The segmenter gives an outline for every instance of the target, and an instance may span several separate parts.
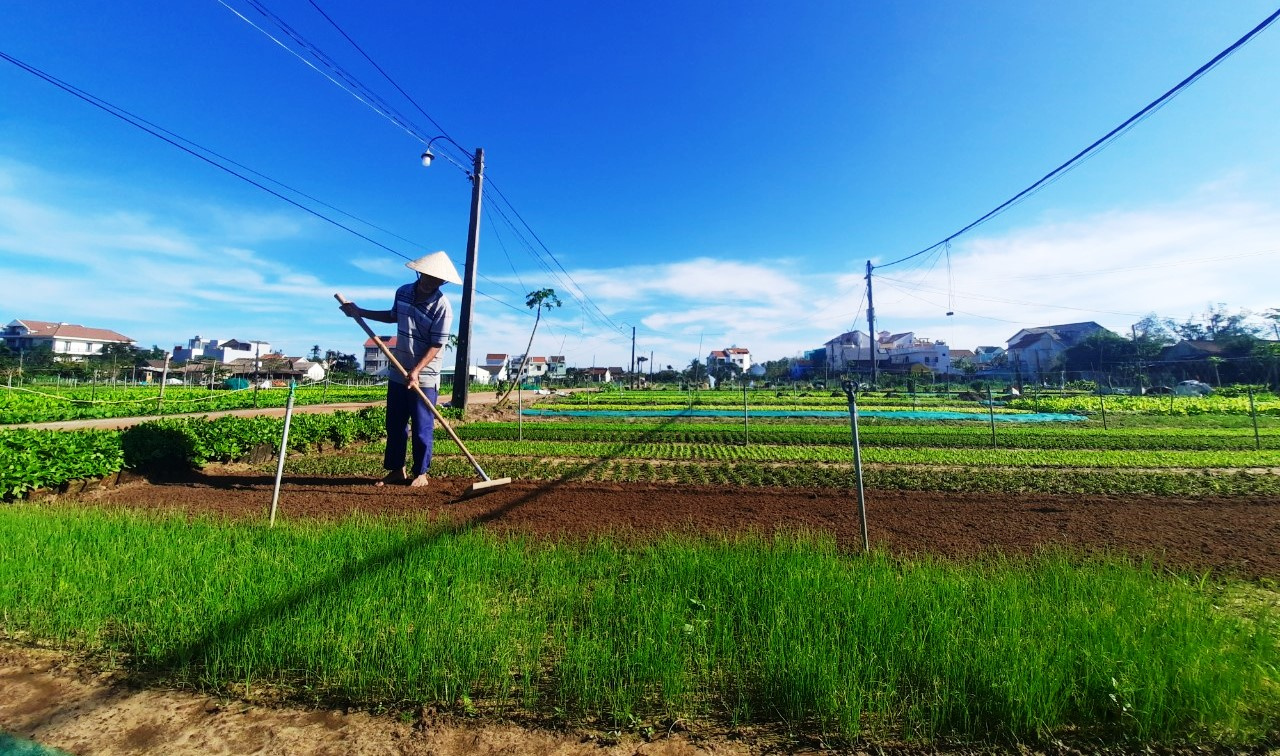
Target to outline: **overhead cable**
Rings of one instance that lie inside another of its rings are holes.
[[[1278,9],[1246,34],[1166,92],[1071,158],[1011,198],[979,218],[944,239],[910,255],[873,267],[882,268],[896,265],[931,251],[989,220],[1067,171],[1076,164],[1102,148],[1161,107],[1268,27],[1280,16],[1280,9]]]

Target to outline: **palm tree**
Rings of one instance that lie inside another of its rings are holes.
[[[540,322],[541,312],[545,309],[562,306],[562,303],[552,288],[546,288],[529,293],[526,298],[526,307],[535,311],[535,321],[520,367],[514,380],[506,389],[498,399],[496,403],[500,405],[506,401],[512,391],[519,385],[531,359],[530,353],[535,335]]]

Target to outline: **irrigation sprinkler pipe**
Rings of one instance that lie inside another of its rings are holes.
[[[482,468],[474,456],[468,449],[451,426],[445,419],[433,402],[430,401],[420,387],[415,385],[414,389],[433,415],[437,421],[463,453],[477,473],[485,483],[502,484],[509,482],[509,478],[492,479]],[[408,382],[409,376],[406,370],[394,356],[384,342],[377,337],[361,316],[356,315],[352,317],[380,349],[389,362]],[[334,297],[341,305],[349,302],[339,293],[335,293]],[[473,489],[478,486],[483,484],[474,484]]]
[[[271,504],[269,526],[273,528],[276,517],[284,464],[287,453],[287,447],[292,413],[294,407],[295,385],[291,383],[286,405],[282,437],[279,449],[277,467]]]
[[[842,387],[847,397],[852,433],[852,443],[854,455],[857,496],[862,539],[865,553],[869,552],[869,540],[866,510],[858,424],[858,414],[856,402],[856,388],[852,381],[847,380],[842,383]]]

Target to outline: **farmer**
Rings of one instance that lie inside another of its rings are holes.
[[[408,373],[408,380],[392,367],[388,382],[386,427],[388,437],[383,464],[387,474],[376,486],[407,483],[414,487],[427,486],[433,446],[434,416],[413,389],[418,386],[434,405],[438,397],[442,350],[450,331],[452,316],[451,305],[440,289],[444,283],[462,284],[456,269],[445,252],[439,251],[409,262],[405,266],[417,272],[417,281],[397,288],[391,310],[366,310],[351,302],[341,305],[345,315],[398,325],[392,354]],[[413,464],[411,477],[405,469],[406,442],[412,425]]]

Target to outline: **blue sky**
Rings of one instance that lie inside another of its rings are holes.
[[[424,170],[419,137],[445,132],[466,147],[485,148],[489,189],[483,213],[474,351],[521,353],[532,324],[524,293],[554,287],[566,303],[543,320],[534,354],[567,354],[572,365],[626,365],[635,326],[638,354],[679,367],[715,348],[746,346],[758,360],[793,356],[865,321],[861,275],[866,264],[893,261],[942,239],[1018,192],[1171,87],[1276,10],[1265,3],[1115,2],[510,3],[316,2],[429,116],[404,99],[306,0],[255,0],[408,118],[408,131],[363,104],[237,15],[306,54],[248,0],[131,5],[101,0],[46,0],[7,7],[0,51],[362,220],[276,189],[410,258],[441,248],[462,264],[470,189],[464,173],[444,159]],[[0,60],[0,319],[60,320],[107,328],[168,349],[196,335],[266,340],[294,355],[319,346],[357,352],[363,334],[336,310],[333,292],[377,308],[410,276],[401,257],[277,199]],[[1258,311],[1280,306],[1280,85],[1280,29],[1272,27],[1134,129],[1052,185],[952,243],[950,257],[930,255],[881,271],[875,290],[878,327],[946,341],[959,348],[1002,343],[1021,327],[1092,319],[1122,333],[1148,312],[1183,320],[1215,303]]]

